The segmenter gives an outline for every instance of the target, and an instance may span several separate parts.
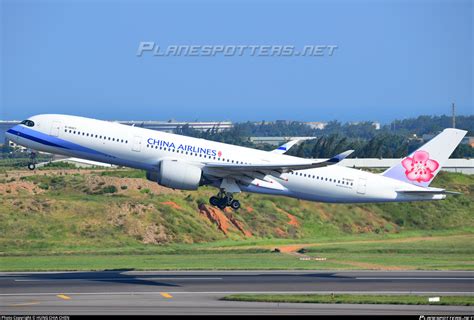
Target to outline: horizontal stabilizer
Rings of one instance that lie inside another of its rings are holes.
[[[422,190],[396,190],[397,193],[412,194],[417,195],[430,194],[434,194],[453,195],[461,195],[462,193],[452,191],[448,191],[444,189],[432,188],[428,188],[430,189]]]

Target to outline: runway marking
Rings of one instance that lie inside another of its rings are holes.
[[[69,300],[72,298],[68,296],[63,294],[57,294],[59,295],[55,295],[59,298],[60,298],[64,300]]]
[[[41,302],[35,301],[31,301],[33,302],[20,303],[12,304],[9,306],[16,307],[27,306],[32,305],[36,305],[40,303]]]
[[[80,279],[82,278],[66,279],[14,279],[15,282],[38,282],[61,281],[126,281],[124,280],[130,281],[163,280],[181,280],[179,281],[186,280],[223,280],[223,278],[219,277],[206,278],[202,277],[193,277],[195,278],[187,277],[164,277],[160,278],[156,277],[150,278],[130,278],[124,277],[122,278],[86,278]]]
[[[159,294],[165,298],[170,299],[174,297],[170,294],[165,292],[159,292],[161,293]]]
[[[361,280],[458,280],[462,281],[469,280],[474,280],[474,278],[450,277],[357,277],[354,279]]]
[[[224,280],[220,277],[209,277],[205,278],[201,277],[175,277],[171,278],[169,277],[160,278],[156,277],[152,278],[125,278],[101,278],[59,279],[14,279],[15,282],[42,282],[65,281],[131,281],[129,282],[138,281],[148,281],[159,280],[161,281],[166,280],[170,281],[201,280]],[[361,280],[445,280],[474,281],[474,278],[462,277],[356,277],[352,279]]]

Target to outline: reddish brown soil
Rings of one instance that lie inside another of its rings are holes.
[[[172,201],[168,201],[160,203],[171,207],[175,209],[179,209],[178,210],[182,209],[179,205]]]
[[[244,228],[243,224],[235,218],[235,216],[231,214],[229,214],[228,217],[229,219],[235,227],[239,230],[247,237],[251,237],[252,235],[252,233]]]
[[[204,204],[203,204],[199,206],[200,213],[208,219],[213,223],[215,223],[222,232],[227,235],[228,234],[228,230],[230,226],[230,222],[224,213],[220,210],[214,207],[208,206]]]
[[[290,220],[288,223],[290,225],[297,227],[299,226],[299,223],[296,217],[288,213],[287,214],[287,215]]]

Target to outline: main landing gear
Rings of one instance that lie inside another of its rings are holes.
[[[239,209],[240,207],[240,203],[238,200],[234,200],[232,194],[227,192],[222,191],[221,190],[217,196],[212,196],[209,200],[209,201],[212,206],[216,206],[221,209],[223,210],[224,209],[228,206],[235,210]]]
[[[31,151],[29,155],[29,162],[27,166],[29,170],[35,170],[36,166],[36,156],[37,156],[36,152],[32,151]]]

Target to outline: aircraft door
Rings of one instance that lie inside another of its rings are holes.
[[[59,135],[59,133],[61,126],[61,122],[59,121],[53,121],[52,125],[51,126],[50,135],[56,137],[60,136]]]
[[[142,141],[141,136],[134,136],[132,146],[132,151],[139,152],[141,151],[141,145]]]
[[[367,179],[365,178],[359,178],[358,181],[357,189],[357,193],[361,194],[365,194],[366,192],[366,187]]]

